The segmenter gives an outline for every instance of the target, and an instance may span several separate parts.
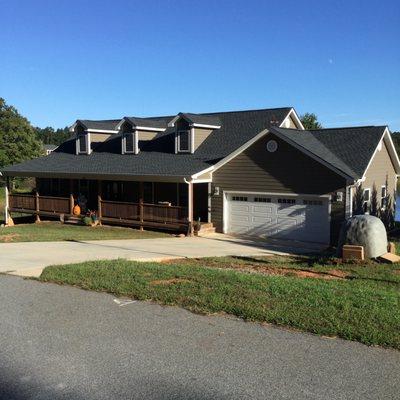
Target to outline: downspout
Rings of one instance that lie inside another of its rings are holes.
[[[193,222],[193,181],[189,181],[185,178],[184,177],[184,181],[188,186],[188,219],[189,225],[188,234],[189,236],[193,236],[193,229],[194,231]]]
[[[5,183],[5,205],[4,209],[5,221],[5,225],[7,226],[9,222],[9,204],[8,185],[8,178],[6,178]],[[3,177],[3,175],[1,171],[0,173],[0,177]]]

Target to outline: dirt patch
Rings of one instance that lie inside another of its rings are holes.
[[[0,242],[2,242],[7,243],[12,242],[16,239],[20,237],[20,235],[15,233],[11,233],[13,234],[8,234],[0,237]]]
[[[161,285],[165,286],[170,285],[174,285],[180,283],[189,283],[190,281],[191,280],[180,278],[174,278],[170,279],[160,280],[155,280],[150,282],[151,285]]]
[[[338,278],[342,278],[343,279],[348,277],[349,275],[349,273],[345,272],[345,271],[333,269],[334,270],[329,270],[328,273],[333,276]]]

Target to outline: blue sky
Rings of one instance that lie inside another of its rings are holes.
[[[180,111],[200,112],[292,106],[300,113],[315,112],[325,126],[370,125],[388,124],[392,130],[400,130],[400,1],[252,1],[223,0],[179,1],[62,1],[6,1],[0,0],[0,96],[18,108],[34,125],[60,127],[70,124],[78,118],[95,119],[119,118],[126,115],[146,116],[175,114]]]

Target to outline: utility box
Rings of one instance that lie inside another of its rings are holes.
[[[364,252],[364,248],[363,246],[353,245],[343,245],[342,251],[342,255],[343,261],[356,260],[363,260],[365,259]]]

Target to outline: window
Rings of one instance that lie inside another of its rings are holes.
[[[232,196],[232,201],[240,201],[247,202],[248,200],[248,198],[244,196]]]
[[[381,189],[381,208],[384,209],[386,208],[387,202],[387,188],[386,186],[382,186]]]
[[[311,205],[322,206],[323,204],[324,203],[320,200],[303,200],[303,204],[306,205]]]
[[[261,197],[255,197],[254,200],[254,202],[265,203],[269,203],[271,202],[271,198]]]
[[[271,153],[276,151],[278,147],[278,145],[276,141],[274,140],[269,140],[267,143],[267,148],[268,152],[272,152]]]
[[[82,135],[78,136],[78,145],[79,153],[86,153],[88,152],[87,143],[87,135]]]
[[[364,189],[363,196],[363,209],[364,213],[368,213],[369,212],[370,198],[370,189],[368,188],[369,189]]]
[[[181,152],[189,152],[190,150],[190,131],[188,130],[180,130],[182,131],[178,131],[177,136],[178,134],[178,151]]]
[[[124,153],[133,153],[134,151],[134,134],[132,133],[128,133],[124,135],[124,143],[125,147],[124,149]]]
[[[283,204],[296,204],[296,200],[295,199],[287,198],[279,198],[278,201],[278,203]]]

